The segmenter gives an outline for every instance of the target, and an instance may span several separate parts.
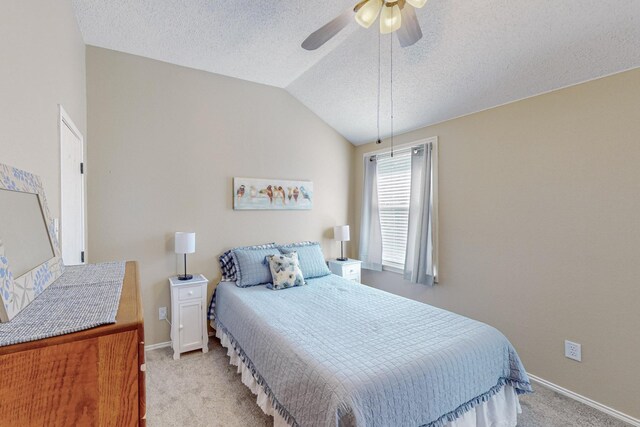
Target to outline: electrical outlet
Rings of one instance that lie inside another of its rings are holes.
[[[167,319],[167,307],[159,307],[159,320],[163,320]]]
[[[580,344],[566,340],[565,341],[565,357],[581,362],[581,344]]]

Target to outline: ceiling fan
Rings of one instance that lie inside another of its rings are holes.
[[[396,32],[401,46],[406,47],[414,44],[423,36],[414,8],[422,8],[428,0],[362,0],[353,7],[347,9],[335,18],[307,37],[301,45],[305,50],[315,50],[324,44],[350,23],[355,14],[355,21],[365,28],[369,28],[380,15],[380,33],[385,34]]]

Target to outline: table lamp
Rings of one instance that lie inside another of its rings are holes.
[[[178,275],[178,280],[190,280],[194,277],[187,273],[187,258],[186,254],[195,252],[195,232],[175,232],[175,254],[184,254],[184,275]]]
[[[334,240],[341,242],[341,257],[336,259],[339,261],[346,261],[349,259],[344,256],[344,242],[350,240],[350,234],[349,225],[344,225],[340,226],[334,226]]]

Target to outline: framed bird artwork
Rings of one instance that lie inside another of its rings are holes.
[[[266,179],[258,178],[248,178],[234,177],[233,184],[234,210],[310,210],[313,206],[313,182],[302,180]]]

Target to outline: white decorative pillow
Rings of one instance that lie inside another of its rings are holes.
[[[304,279],[300,266],[297,253],[292,251],[291,253],[278,255],[268,255],[266,258],[269,264],[272,278],[272,283],[267,284],[267,287],[271,289],[276,290],[305,285],[307,284]]]

